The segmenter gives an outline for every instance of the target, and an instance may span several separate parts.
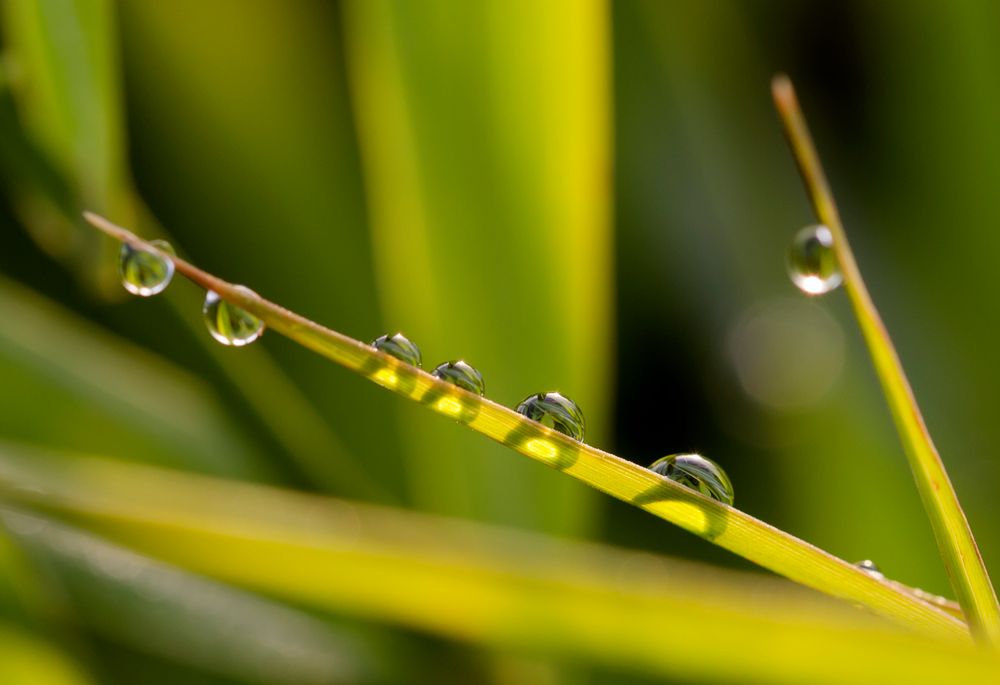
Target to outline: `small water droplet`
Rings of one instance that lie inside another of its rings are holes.
[[[552,428],[578,441],[582,441],[585,433],[585,420],[582,412],[576,403],[557,392],[537,393],[528,397],[517,406],[516,411],[521,414],[548,427]]]
[[[732,485],[726,473],[718,464],[698,454],[674,454],[661,458],[650,466],[651,470],[680,484],[698,491],[705,495],[729,505],[733,503],[734,498]]]
[[[119,255],[119,271],[124,288],[132,294],[144,297],[150,297],[163,291],[169,284],[174,273],[174,261],[149,250],[136,248],[123,242]],[[150,240],[149,244],[172,257],[175,253],[170,243],[160,240]]]
[[[787,255],[787,267],[790,278],[797,287],[806,294],[813,295],[825,294],[838,287],[842,282],[842,278],[833,244],[833,234],[826,225],[811,225],[800,230],[794,238]]]
[[[855,566],[872,576],[879,579],[884,579],[885,577],[875,562],[866,559],[855,563]]]
[[[422,362],[421,354],[418,347],[401,333],[398,332],[392,335],[382,335],[371,343],[372,347],[413,366],[420,367]]]
[[[458,360],[440,364],[431,373],[436,377],[446,381],[475,394],[482,396],[485,392],[485,383],[481,373],[464,361]]]
[[[209,290],[206,294],[203,310],[203,314],[209,331],[214,339],[224,345],[238,347],[248,345],[260,337],[264,329],[264,322],[248,312],[225,301],[216,292]]]

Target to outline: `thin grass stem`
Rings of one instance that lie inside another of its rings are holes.
[[[993,644],[1000,643],[1000,608],[987,571],[962,508],[926,426],[893,344],[867,289],[846,236],[833,196],[790,80],[779,74],[772,83],[773,97],[792,151],[819,220],[829,228],[834,239],[834,247],[849,298],[866,342],[902,442],[922,500],[929,517],[947,571],[959,602],[976,639]]]

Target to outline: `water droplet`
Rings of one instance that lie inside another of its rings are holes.
[[[805,293],[811,295],[825,294],[838,287],[843,282],[833,245],[833,234],[826,225],[812,225],[804,228],[797,233],[789,249],[787,257],[787,267],[790,278],[797,287]]]
[[[224,345],[238,347],[248,345],[260,337],[264,329],[264,322],[248,312],[225,301],[216,292],[209,290],[206,294],[203,310],[203,314],[209,331],[215,340]]]
[[[119,271],[124,288],[132,294],[144,297],[153,296],[163,291],[169,284],[174,273],[174,262],[150,250],[136,248],[124,242],[120,248]],[[152,240],[148,243],[169,255],[175,255],[174,249],[167,242],[160,240]]]
[[[528,397],[517,406],[516,411],[521,414],[548,427],[552,428],[578,441],[582,441],[585,433],[585,420],[582,412],[576,403],[557,392],[535,394]]]
[[[719,501],[731,505],[734,499],[732,485],[726,473],[718,464],[697,454],[677,454],[663,457],[649,466],[652,471]]]
[[[872,576],[879,579],[884,579],[885,577],[875,562],[871,560],[863,560],[855,563],[855,566]]]
[[[485,395],[485,383],[481,373],[463,360],[458,360],[440,364],[431,372],[434,376],[478,395]]]
[[[411,341],[402,334],[397,332],[395,335],[385,335],[381,336],[372,342],[372,347],[413,366],[421,367],[422,358],[419,348]]]

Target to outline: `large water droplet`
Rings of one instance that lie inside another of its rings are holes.
[[[372,347],[413,366],[421,366],[422,359],[420,351],[418,347],[401,333],[397,333],[393,335],[385,335],[381,336],[372,342]]]
[[[464,361],[458,360],[440,364],[431,373],[436,377],[481,396],[485,394],[485,383],[481,373]]]
[[[832,232],[826,225],[812,225],[804,228],[797,233],[789,249],[787,257],[787,267],[790,278],[799,289],[810,295],[824,294],[838,287],[843,280],[836,257]]]
[[[855,566],[870,575],[881,580],[885,577],[875,562],[866,559],[855,563]]]
[[[120,248],[119,271],[124,288],[132,294],[144,297],[153,296],[163,291],[169,284],[174,273],[174,261],[149,250],[136,248],[124,242]],[[148,243],[172,257],[175,253],[170,244],[161,240],[153,240]]]
[[[203,312],[208,329],[214,339],[224,345],[238,347],[248,345],[260,337],[264,329],[264,322],[248,312],[225,301],[216,292],[209,290],[206,295]]]
[[[719,501],[731,505],[734,499],[732,485],[726,473],[718,464],[698,454],[677,454],[663,457],[649,466],[652,471]]]
[[[557,392],[532,394],[516,407],[517,412],[548,427],[552,428],[578,441],[582,441],[585,433],[585,420],[582,412],[576,403]]]

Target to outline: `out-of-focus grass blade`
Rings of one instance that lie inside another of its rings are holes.
[[[4,380],[4,392],[0,394],[0,426],[5,436],[82,450],[90,450],[214,473],[247,478],[261,478],[271,472],[263,455],[242,435],[209,387],[170,363],[101,330],[50,301],[6,279],[0,278],[0,317],[5,323],[0,329],[0,366]]]
[[[6,685],[87,685],[93,682],[66,654],[54,648],[49,644],[28,633],[0,622],[0,681]]]
[[[930,639],[771,578],[718,570],[595,546],[563,542],[484,526],[143,467],[92,460],[57,458],[5,445],[0,463],[3,498],[65,517],[146,553],[200,572],[322,608],[405,625],[454,638],[535,653],[566,655],[636,671],[730,681],[734,678],[774,683],[889,683],[988,682],[1000,672],[997,656],[974,649],[969,641]]]
[[[574,477],[595,488],[641,508],[764,567],[810,587],[868,606],[881,614],[930,630],[954,636],[967,634],[962,623],[905,592],[880,581],[860,569],[762,521],[635,464],[576,440],[527,418],[506,407],[426,373],[364,343],[324,327],[263,298],[252,291],[224,281],[179,258],[172,257],[103,218],[88,212],[85,218],[104,233],[137,247],[173,260],[176,271],[229,302],[257,316],[277,332],[395,392],[543,464]]]
[[[356,680],[362,645],[338,635],[323,622],[276,603],[165,565],[49,520],[11,510],[1,510],[2,520],[42,567],[70,597],[77,619],[107,638],[173,660],[252,683],[326,683]]]
[[[111,0],[40,0],[28,3],[10,0],[3,2],[2,25],[5,42],[5,75],[31,137],[49,160],[71,182],[78,200],[84,204],[105,207],[105,211],[125,214],[129,201],[122,191],[126,176],[125,139],[121,110],[121,97],[114,6]],[[31,212],[44,206],[36,203],[28,206],[26,222],[40,244],[56,254],[72,248],[67,260],[76,264],[81,275],[105,293],[114,287],[115,273],[109,258],[112,247],[70,227],[79,223],[74,216],[67,217],[69,224],[54,220],[51,211]],[[53,226],[62,228],[55,236],[48,233]],[[72,231],[68,241],[62,231]],[[45,196],[34,196],[41,203]]]
[[[382,332],[378,303],[372,280],[371,254],[354,136],[341,55],[336,3],[224,0],[177,0],[167,3],[121,3],[122,41],[135,153],[137,182],[144,196],[181,246],[234,277],[276,294],[301,309],[333,318],[363,338],[372,339]],[[396,431],[383,418],[392,411],[388,398],[369,388],[355,389],[344,373],[279,340],[263,341],[299,394],[296,407],[283,407],[272,387],[257,384],[252,368],[242,377],[230,370],[230,379],[305,470],[313,481],[329,491],[381,498],[373,480],[392,492],[401,492],[403,480]],[[343,446],[331,444],[333,431]],[[219,353],[234,358],[231,349]]]
[[[484,373],[490,396],[512,405],[533,392],[559,389],[580,403],[588,417],[591,438],[606,436],[611,338],[610,132],[608,11],[604,0],[563,0],[555,2],[481,2],[360,0],[344,3],[348,62],[371,216],[380,300],[391,330],[401,329],[422,347],[427,365],[462,357]],[[572,484],[505,458],[500,452],[403,409],[410,482],[418,502],[429,508],[563,531],[586,527],[588,493]]]
[[[124,134],[114,7],[108,1],[86,2],[45,0],[38,3],[6,2],[3,22],[7,71],[0,113],[2,166],[12,203],[38,243],[100,285],[103,292],[123,292],[117,285],[112,289],[109,279],[115,279],[115,245],[93,241],[90,230],[78,230],[80,206],[105,206],[113,213],[140,223],[148,234],[170,239],[134,191],[123,162]],[[238,355],[221,348],[206,335],[198,310],[169,292],[162,297],[202,344],[225,375],[295,464],[295,469],[320,488],[385,499],[387,493],[360,467],[314,405],[262,349],[244,350]],[[20,116],[16,116],[7,95],[12,95]]]
[[[773,85],[774,99],[792,150],[818,217],[832,231],[838,264],[843,273],[845,286],[883,388],[955,592],[974,634],[985,642],[1000,644],[1000,607],[986,568],[953,486],[929,433],[892,341],[870,296],[847,239],[836,204],[790,81],[783,75],[775,78]]]

